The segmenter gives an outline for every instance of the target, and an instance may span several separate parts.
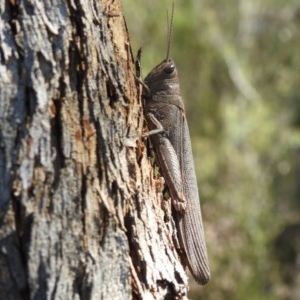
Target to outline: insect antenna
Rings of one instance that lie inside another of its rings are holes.
[[[169,59],[170,51],[171,38],[172,32],[173,19],[174,13],[174,3],[173,1],[172,6],[171,18],[169,21],[169,17],[168,10],[167,11],[167,27],[168,25],[167,32],[167,54],[166,58],[167,60]]]

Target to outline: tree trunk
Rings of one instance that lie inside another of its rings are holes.
[[[140,91],[134,78],[134,65],[129,41],[119,1],[104,1],[83,0],[67,1],[6,0],[0,2],[0,60],[0,261],[0,299],[174,299],[185,298],[187,291],[187,279],[174,245],[176,233],[171,215],[170,202],[162,199],[160,186],[161,182],[155,178],[142,134],[144,123],[141,102]]]

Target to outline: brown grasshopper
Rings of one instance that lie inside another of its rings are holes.
[[[196,176],[194,165],[189,131],[185,113],[184,103],[180,94],[179,80],[174,61],[169,58],[172,24],[174,9],[173,4],[171,21],[168,27],[168,36],[167,57],[150,72],[146,77],[143,85],[144,110],[149,132],[145,135],[149,136],[155,152],[159,167],[164,177],[169,190],[174,208],[173,213],[177,228],[180,245],[185,254],[188,267],[196,281],[201,284],[206,284],[210,278],[210,273],[203,227]]]

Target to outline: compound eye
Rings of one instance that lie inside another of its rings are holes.
[[[175,65],[172,63],[170,64],[164,68],[164,72],[167,74],[169,74],[173,73],[175,69]]]

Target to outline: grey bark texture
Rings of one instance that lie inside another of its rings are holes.
[[[170,202],[162,199],[161,182],[153,173],[153,167],[147,151],[147,140],[140,138],[145,129],[139,89],[134,78],[134,65],[121,7],[120,1],[63,0],[2,0],[0,4],[0,227],[0,299],[185,299],[187,291],[187,278],[174,245],[176,233],[171,215]]]

